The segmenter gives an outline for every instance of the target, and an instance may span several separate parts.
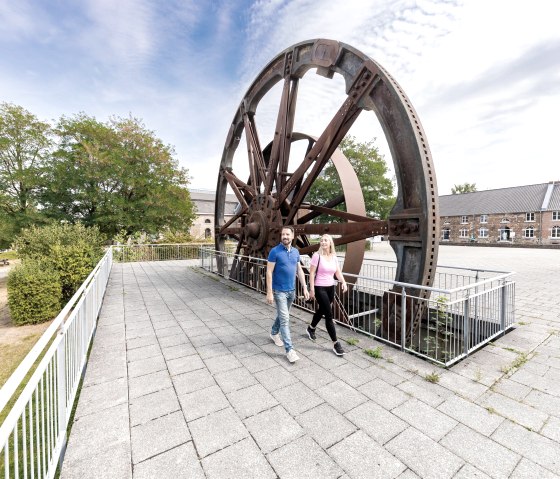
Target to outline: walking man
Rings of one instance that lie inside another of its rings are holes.
[[[292,345],[290,334],[289,313],[292,304],[295,298],[295,285],[296,273],[303,287],[305,300],[309,299],[309,293],[306,285],[304,272],[300,263],[300,255],[298,250],[291,245],[294,238],[294,229],[290,226],[283,226],[281,233],[281,242],[271,250],[268,257],[266,278],[267,282],[267,304],[276,304],[277,315],[272,327],[270,337],[278,347],[284,346],[288,360],[293,363],[299,359]]]

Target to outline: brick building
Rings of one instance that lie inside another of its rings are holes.
[[[207,239],[214,238],[214,221],[215,199],[215,192],[210,190],[201,190],[191,189],[190,192],[191,199],[196,207],[196,218],[191,227],[189,233],[195,239]],[[225,218],[231,217],[238,202],[234,194],[226,194]]]
[[[555,181],[547,183],[474,192],[462,194],[439,196],[441,243],[467,243],[472,242],[492,244],[514,244],[528,246],[537,245],[560,244],[560,181]]]

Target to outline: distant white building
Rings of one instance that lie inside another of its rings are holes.
[[[190,192],[191,199],[195,206],[196,212],[196,218],[190,229],[190,235],[196,239],[207,239],[214,238],[214,221],[215,199],[215,192],[211,190],[191,189]],[[238,201],[234,194],[226,194],[225,217],[226,221],[234,214],[234,210],[238,203]]]

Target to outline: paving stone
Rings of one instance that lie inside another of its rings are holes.
[[[173,386],[167,370],[164,370],[129,379],[128,384],[130,398],[134,399],[144,395],[172,387]]]
[[[256,478],[260,479],[277,478],[276,474],[267,461],[263,454],[258,448],[251,438],[247,438],[202,459],[202,466],[208,479]]]
[[[560,417],[560,397],[553,396],[549,394],[536,390],[532,390],[524,399],[524,403],[528,404],[541,411],[548,414],[558,417]]]
[[[322,404],[305,412],[298,416],[297,420],[305,430],[305,433],[313,438],[319,445],[325,449],[340,441],[354,432],[358,429],[341,414],[331,406],[327,404]]]
[[[194,420],[225,408],[229,406],[228,400],[217,385],[179,396],[180,404],[187,422]]]
[[[523,427],[509,421],[505,421],[494,433],[491,438],[497,442],[526,458],[538,464],[560,476],[560,444],[536,433],[528,430]]]
[[[111,446],[111,448],[100,451],[90,451],[86,453],[75,456],[72,450],[67,451],[62,467],[60,477],[62,479],[132,479],[132,469],[130,444],[123,442]]]
[[[245,425],[260,448],[265,453],[270,452],[284,445],[289,443],[304,433],[302,427],[281,406],[276,406],[248,418],[244,420]]]
[[[438,441],[457,425],[457,421],[418,400],[411,398],[410,400],[393,409],[392,412],[406,422],[436,441]]]
[[[178,358],[167,361],[167,367],[172,377],[173,376],[196,370],[200,369],[205,368],[205,365],[201,358],[197,355],[191,355]]]
[[[72,427],[71,435],[72,439],[72,447],[68,449],[65,458],[64,463],[69,464],[81,461],[91,455],[96,455],[109,451],[122,445],[129,447],[129,417],[127,404],[121,404],[83,417],[75,418]]]
[[[531,391],[531,388],[527,386],[511,380],[508,378],[503,378],[492,386],[492,390],[517,401],[523,401]]]
[[[237,390],[227,394],[227,397],[230,403],[235,409],[240,418],[243,419],[275,406],[279,403],[262,385],[258,384],[241,390]]]
[[[168,415],[160,417],[146,423],[131,428],[132,459],[135,464],[162,453],[181,444],[183,444],[190,440],[190,434],[181,411],[177,411]]]
[[[222,372],[214,375],[215,380],[225,394],[241,389],[258,384],[258,382],[252,374],[244,367]]]
[[[286,410],[295,416],[300,414],[324,402],[322,398],[301,383],[297,383],[273,392],[274,396]]]
[[[560,444],[560,419],[551,416],[541,431],[540,430],[541,434],[553,440]]]
[[[349,411],[344,416],[377,442],[382,445],[393,438],[409,426],[403,421],[393,414],[372,401],[369,401]]]
[[[253,343],[248,341],[241,344],[236,344],[229,347],[230,352],[235,355],[239,359],[246,358],[258,354],[262,354],[262,349]]]
[[[408,468],[404,464],[369,437],[363,431],[358,431],[330,448],[328,452],[343,469],[349,473],[350,477],[374,479],[375,478],[383,479],[396,478]]]
[[[242,366],[242,363],[231,353],[226,355],[210,358],[205,360],[206,367],[210,370],[212,374],[216,374],[222,372],[227,371],[238,368]]]
[[[128,377],[133,378],[156,372],[168,369],[161,353],[159,355],[154,357],[150,357],[146,359],[142,359],[134,361],[128,363]]]
[[[437,409],[465,425],[473,429],[486,436],[490,436],[505,419],[497,414],[492,414],[486,409],[462,398],[458,396],[452,396],[443,403]]]
[[[308,436],[303,436],[277,449],[268,455],[268,459],[279,477],[284,478],[300,478],[307,477],[322,478],[326,479],[331,478],[338,478],[343,474],[343,470],[327,455],[323,449]]]
[[[360,392],[376,402],[386,409],[390,410],[407,401],[410,397],[395,386],[390,385],[381,379],[375,379],[357,388]]]
[[[509,477],[521,458],[518,454],[508,449],[477,432],[463,425],[459,425],[440,441],[440,444],[456,454],[475,467],[493,477]]]
[[[120,378],[115,380],[94,385],[87,387],[82,387],[78,404],[75,414],[76,418],[90,414],[128,402],[128,388],[126,378]]]
[[[152,336],[144,337],[131,339],[126,341],[126,345],[127,351],[131,351],[137,348],[140,348],[152,345],[157,345],[159,344],[156,336],[154,335]]]
[[[386,444],[385,448],[421,477],[439,479],[452,478],[465,463],[464,461],[430,438],[426,435],[411,427],[410,427]]]
[[[477,469],[473,466],[469,464],[465,464],[454,477],[453,479],[490,479],[490,476],[481,471]]]
[[[417,376],[397,385],[397,388],[410,396],[420,400],[430,406],[436,408],[448,398],[454,395],[451,391],[434,383],[428,382],[422,378]]]
[[[203,360],[219,356],[222,356],[227,354],[231,354],[228,348],[221,343],[215,343],[196,347],[197,353]]]
[[[544,468],[525,458],[523,458],[518,465],[509,478],[514,479],[558,479],[558,475]]]
[[[368,369],[364,369],[349,362],[346,363],[335,368],[331,371],[334,375],[349,385],[355,388],[360,386],[376,378],[376,376]]]
[[[197,457],[196,452],[191,442],[179,446],[164,452],[150,459],[135,465],[134,468],[134,479],[153,479],[157,477],[179,479],[204,479],[204,473]]]
[[[316,390],[315,392],[338,411],[344,413],[369,400],[368,398],[341,380],[338,380],[322,387]]]
[[[159,343],[162,349],[169,347],[178,345],[183,344],[190,344],[189,340],[185,334],[178,334],[176,335],[159,338]]]
[[[126,378],[127,376],[126,357],[119,352],[117,355],[111,354],[99,360],[87,364],[86,369],[86,374],[83,383],[83,387],[88,387],[93,385],[100,384],[107,382],[111,382],[120,378]]]
[[[153,358],[151,357],[161,356],[161,350],[157,344],[149,345],[131,350],[127,352],[127,358],[128,362],[136,361],[144,359]]]
[[[179,396],[196,391],[207,388],[216,384],[215,380],[206,368],[202,368],[194,371],[173,376],[171,379],[175,388],[176,392]]]
[[[145,423],[152,420],[179,410],[180,409],[176,394],[173,387],[139,397],[130,400],[130,424],[134,426]]]
[[[298,382],[298,378],[281,366],[277,366],[254,374],[255,378],[270,392]]]
[[[182,343],[180,344],[163,348],[162,351],[164,357],[166,361],[168,361],[195,354],[197,353],[196,349],[189,343]]]
[[[489,407],[495,410],[500,414],[514,421],[535,431],[539,431],[547,420],[548,415],[532,407],[513,400],[500,394],[490,393],[482,401],[483,407]]]
[[[219,411],[211,413],[204,417],[191,421],[189,426],[199,457],[203,458],[219,450],[229,446],[249,436],[249,432],[232,408],[228,407]]]
[[[315,390],[337,380],[337,377],[329,371],[321,367],[314,365],[293,371],[293,375],[297,377],[302,383],[311,389]]]

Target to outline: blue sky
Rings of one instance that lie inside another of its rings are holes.
[[[235,111],[251,81],[274,56],[296,42],[319,37],[335,39],[357,48],[381,64],[401,84],[420,116],[432,150],[440,194],[449,194],[454,183],[476,183],[480,190],[560,180],[560,161],[557,144],[560,104],[560,29],[557,24],[560,6],[556,0],[463,0],[282,0],[162,0],[0,0],[0,101],[19,104],[43,120],[54,121],[83,111],[103,122],[116,115],[138,117],[166,143],[174,145],[179,163],[189,169],[192,188],[214,189],[225,139]],[[317,135],[345,96],[340,82],[308,74],[298,97],[297,127],[308,134]],[[390,165],[391,157],[375,118],[360,119],[352,133],[362,142],[375,138]],[[275,122],[274,94],[269,103],[263,101],[260,122],[265,133]],[[241,176],[246,160],[239,150],[233,165]]]

